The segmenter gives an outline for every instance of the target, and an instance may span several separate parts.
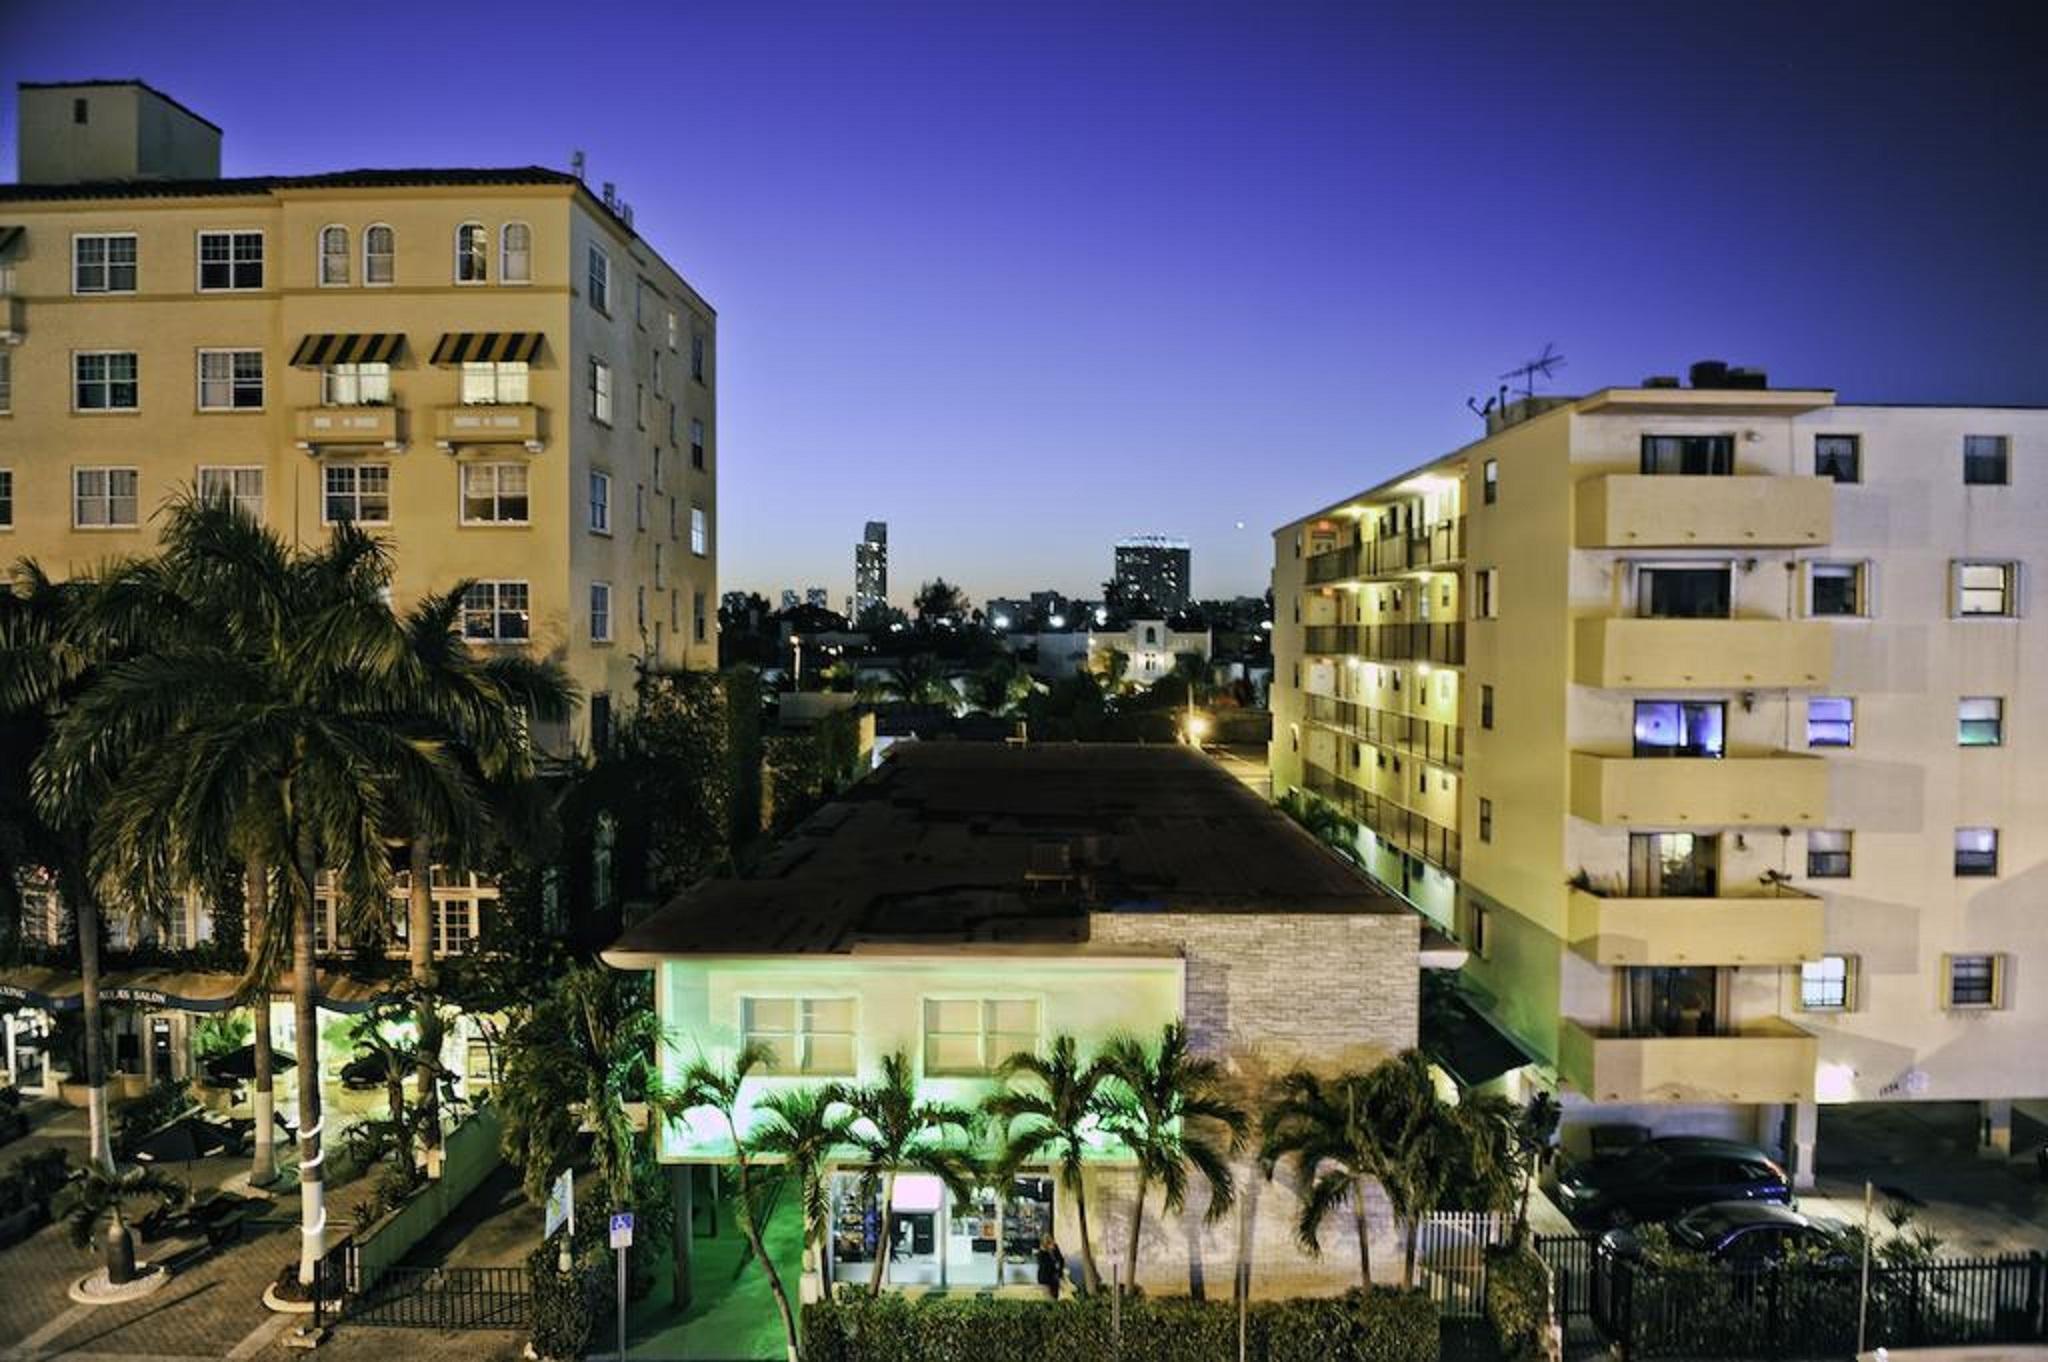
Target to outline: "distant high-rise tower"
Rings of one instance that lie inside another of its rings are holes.
[[[856,618],[866,614],[872,607],[886,604],[888,588],[887,575],[887,522],[873,521],[866,524],[864,538],[855,549],[855,584],[853,604]]]
[[[1149,608],[1165,614],[1184,609],[1190,597],[1191,548],[1186,540],[1156,535],[1129,536],[1116,544],[1114,579],[1127,610]]]

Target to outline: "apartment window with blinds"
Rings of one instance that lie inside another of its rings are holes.
[[[0,530],[12,529],[14,525],[14,476],[11,469],[0,468]]]
[[[588,500],[589,504],[588,527],[592,533],[609,535],[611,531],[610,502],[611,498],[611,477],[605,473],[593,471],[588,476]]]
[[[530,225],[520,220],[504,224],[501,231],[501,282],[508,284],[526,284],[532,281],[532,238]]]
[[[131,411],[139,408],[139,371],[136,352],[90,351],[74,353],[74,409],[78,411]]]
[[[1498,460],[1489,458],[1482,463],[1482,499],[1484,504],[1491,505],[1498,503],[1499,477]]]
[[[320,230],[318,241],[318,284],[323,287],[345,286],[349,283],[350,253],[347,227],[339,225],[328,225]]]
[[[1954,616],[1965,618],[2011,617],[2017,613],[2014,587],[2018,565],[2008,562],[1959,562],[1954,565]]]
[[[1852,871],[1852,833],[1845,830],[1830,830],[1814,829],[1807,832],[1807,877],[1812,878],[1848,878]]]
[[[1966,747],[1981,746],[2001,746],[2003,741],[2003,697],[1962,697],[1958,703],[1958,745]]]
[[[1852,747],[1854,742],[1854,702],[1852,698],[1815,696],[1808,699],[1806,728],[1808,747]]]
[[[1807,1011],[1848,1011],[1854,1007],[1855,962],[1850,956],[1828,955],[1814,961],[1803,962],[1800,968],[1800,1008]]]
[[[11,353],[6,347],[0,347],[0,414],[10,414],[12,409],[11,404]]]
[[[465,593],[462,606],[463,635],[471,641],[504,643],[525,642],[530,636],[529,603],[529,583],[521,580],[476,581]]]
[[[527,361],[467,361],[462,364],[460,396],[463,403],[470,405],[501,405],[524,404],[529,401],[530,367]]]
[[[261,231],[206,231],[198,235],[198,286],[201,291],[237,291],[260,290],[264,285],[264,240]]]
[[[591,358],[589,368],[589,412],[593,420],[608,427],[613,423],[611,367],[601,360]]]
[[[1947,1008],[1957,1010],[1994,1009],[2003,1005],[2003,958],[1994,954],[1954,954],[1944,957],[1944,1003]]]
[[[1040,1003],[1034,999],[927,999],[924,1003],[924,1071],[931,1075],[971,1075],[992,1073],[1010,1054],[1038,1049],[1040,1030]]]
[[[133,233],[80,235],[73,237],[73,293],[131,293],[136,291],[138,274],[137,236]]]
[[[73,470],[74,527],[82,529],[111,528],[132,528],[138,525],[139,471],[132,467],[84,467]]]
[[[240,410],[259,410],[265,405],[263,351],[255,349],[231,350],[200,350],[198,360],[198,406],[205,411]]]
[[[1829,479],[1839,484],[1855,484],[1860,482],[1860,435],[1830,435],[1815,435],[1814,462],[1816,476]]]
[[[698,557],[708,556],[709,542],[708,519],[703,508],[693,505],[690,509],[690,540],[691,552]]]
[[[529,469],[522,462],[465,464],[461,466],[461,517],[464,524],[498,525],[529,523]]]
[[[1860,563],[1816,563],[1810,565],[1809,592],[1809,614],[1818,617],[1853,617],[1868,615],[1867,565]]]
[[[2010,481],[2009,446],[2008,437],[2001,435],[1966,435],[1964,439],[1964,485],[2007,485]]]
[[[261,521],[263,512],[264,470],[259,466],[202,466],[197,471],[196,489],[201,498],[209,500],[219,498],[233,502],[252,518]]]
[[[589,595],[589,628],[590,638],[593,643],[607,643],[612,641],[612,588],[608,582],[592,582]]]
[[[1954,839],[1954,874],[1958,877],[1994,877],[1998,874],[1999,858],[1999,832],[1997,828],[1979,827],[1956,828]]]
[[[385,464],[334,464],[323,469],[323,523],[332,524],[351,522],[361,525],[382,525],[390,523],[390,467]]]
[[[455,282],[459,284],[481,284],[487,282],[488,274],[487,252],[488,232],[482,223],[467,222],[457,226],[455,247]]]
[[[395,233],[393,228],[384,224],[373,224],[365,229],[363,237],[364,261],[364,284],[369,285],[389,285],[394,282],[395,264]]]
[[[779,1075],[852,1076],[856,1071],[856,999],[850,998],[749,997],[741,1000],[742,1044],[764,1046],[773,1056],[761,1071]]]
[[[607,255],[593,244],[588,248],[587,265],[587,295],[592,306],[601,313],[610,315],[610,263]]]
[[[382,362],[333,364],[322,370],[322,404],[331,407],[385,406],[391,403],[390,365]]]

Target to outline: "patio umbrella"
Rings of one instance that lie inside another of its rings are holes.
[[[229,1148],[232,1142],[231,1134],[212,1122],[189,1116],[172,1122],[147,1136],[132,1150],[132,1158],[145,1163],[188,1163]]]
[[[253,1080],[255,1076],[255,1048],[253,1044],[208,1057],[202,1064],[209,1077],[222,1084]],[[285,1071],[295,1067],[296,1062],[291,1056],[280,1051],[272,1051],[272,1073]]]

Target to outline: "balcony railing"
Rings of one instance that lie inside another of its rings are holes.
[[[1385,576],[1425,569],[1450,566],[1463,560],[1465,551],[1465,518],[1460,516],[1409,532],[1367,537],[1360,542],[1311,556],[1306,563],[1305,579],[1310,584]]]
[[[1305,696],[1307,718],[1376,745],[1417,755],[1428,761],[1454,769],[1462,766],[1463,749],[1462,730],[1458,725],[1371,707],[1360,703],[1312,693]]]
[[[1788,965],[1820,958],[1824,942],[1823,903],[1818,897],[1781,885],[1773,895],[1674,897],[1606,896],[1575,886],[1568,903],[1568,931],[1571,947],[1583,957],[1605,966],[1680,965]]]
[[[1359,550],[1356,544],[1311,555],[1306,561],[1305,578],[1309,584],[1318,584],[1354,578],[1358,575]]]
[[[1817,1059],[1817,1038],[1780,1019],[1773,1018],[1743,1025],[1735,1033],[1713,1036],[1632,1036],[1567,1020],[1560,1027],[1559,1071],[1574,1088],[1594,1101],[1713,1103],[1789,1103],[1812,1099]]]
[[[303,448],[314,449],[326,446],[376,445],[391,449],[401,448],[404,442],[401,433],[403,422],[400,408],[385,406],[328,406],[299,408],[295,417],[297,443]]]
[[[1360,657],[1378,661],[1426,661],[1448,665],[1462,665],[1465,659],[1465,625],[1461,622],[1332,625],[1310,625],[1305,630],[1305,651],[1311,654]]]
[[[465,444],[515,444],[523,446],[530,452],[539,452],[543,443],[541,409],[531,404],[510,404],[494,405],[467,404],[437,408],[435,414],[435,440],[443,449]]]
[[[1460,834],[1352,783],[1316,763],[1304,761],[1304,787],[1393,846],[1417,856],[1454,876],[1460,869]]]

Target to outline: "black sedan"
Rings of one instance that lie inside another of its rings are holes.
[[[1740,1268],[1778,1262],[1797,1250],[1811,1250],[1825,1257],[1849,1257],[1849,1247],[1844,1231],[1836,1222],[1810,1217],[1785,1206],[1755,1201],[1734,1201],[1709,1204],[1682,1215],[1668,1227],[1673,1245],[1716,1262]],[[1601,1257],[1635,1262],[1642,1252],[1636,1233],[1624,1227],[1607,1231],[1600,1240]]]
[[[1666,1220],[1712,1202],[1753,1201],[1791,1205],[1794,1199],[1784,1170],[1761,1149],[1735,1141],[1704,1137],[1676,1136],[1654,1138],[1617,1157],[1577,1163],[1561,1173],[1558,1184],[1559,1208],[1582,1230]]]

